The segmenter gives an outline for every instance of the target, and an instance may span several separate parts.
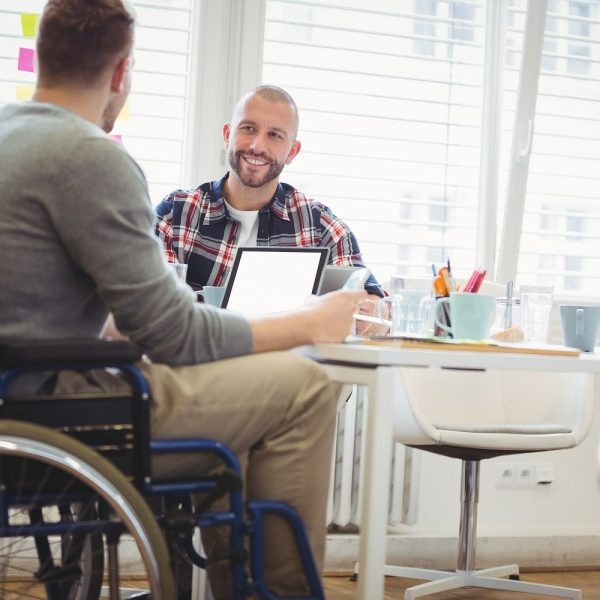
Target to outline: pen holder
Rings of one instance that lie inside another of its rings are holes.
[[[449,307],[452,323],[450,332],[454,339],[483,340],[488,338],[495,313],[496,297],[490,294],[452,292],[449,297],[444,297],[437,300],[435,313],[436,317],[436,324],[443,329],[447,329],[446,325],[440,321],[440,317],[443,313],[444,308]]]

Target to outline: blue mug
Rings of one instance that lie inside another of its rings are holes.
[[[204,286],[202,289],[195,292],[198,297],[202,298],[205,304],[211,305],[217,307],[221,307],[222,305],[226,288],[223,286]]]
[[[600,323],[600,306],[560,305],[560,312],[564,343],[565,346],[572,347],[588,352],[593,352],[595,347]]]
[[[467,292],[452,292],[449,297],[441,298],[437,300],[435,311],[435,324],[444,331],[451,333],[454,339],[484,340],[488,338],[491,326],[495,317],[496,299],[495,295]],[[439,314],[444,305],[448,305],[450,314],[450,326],[440,321]]]

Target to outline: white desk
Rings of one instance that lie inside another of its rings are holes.
[[[321,344],[305,349],[306,355],[322,363],[332,380],[340,382],[361,384],[369,387],[369,399],[366,418],[364,449],[364,478],[361,485],[361,517],[359,551],[360,571],[358,581],[358,597],[362,600],[377,600],[383,597],[386,533],[389,498],[390,460],[393,423],[392,410],[395,386],[399,379],[393,375],[396,368],[409,366],[478,369],[600,373],[600,348],[593,354],[582,354],[577,357],[481,352],[437,349],[433,350],[419,350],[355,344]]]

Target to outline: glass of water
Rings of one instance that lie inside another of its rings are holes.
[[[546,342],[548,335],[548,328],[553,300],[553,286],[529,285],[520,286],[521,310],[521,325],[524,335],[525,342]]]

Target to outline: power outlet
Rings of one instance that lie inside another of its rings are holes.
[[[497,472],[496,485],[500,488],[524,488],[549,484],[554,481],[553,464],[519,464],[499,463],[497,466]]]
[[[516,480],[515,482],[517,487],[531,487],[537,483],[536,466],[527,464],[528,465],[517,465],[516,470]]]
[[[510,488],[515,487],[517,470],[516,465],[512,464],[505,464],[501,463],[497,465],[498,469],[497,483],[497,487],[506,488]]]

